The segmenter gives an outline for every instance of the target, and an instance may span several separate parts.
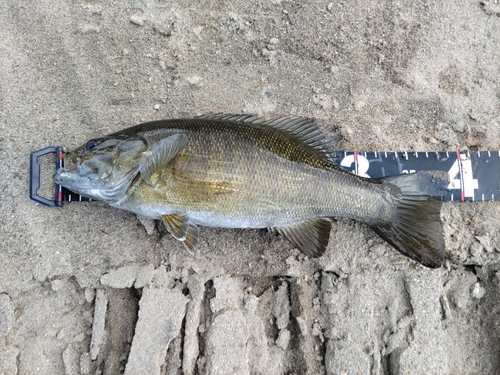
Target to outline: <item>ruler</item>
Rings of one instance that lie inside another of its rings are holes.
[[[368,178],[378,178],[422,171],[442,171],[447,172],[450,180],[447,193],[441,198],[445,201],[494,201],[500,199],[500,151],[494,151],[460,152],[335,152],[333,156],[335,164],[357,175]]]
[[[357,175],[368,178],[378,178],[422,171],[447,171],[450,181],[447,192],[441,197],[443,201],[491,201],[500,200],[500,151],[454,152],[337,152],[333,153],[332,160],[338,166]],[[62,206],[62,202],[83,201],[90,201],[92,200],[74,193],[61,186],[56,185],[53,199],[44,198],[38,195],[38,190],[40,186],[40,166],[37,159],[41,156],[53,153],[55,154],[55,170],[63,166],[63,146],[49,147],[32,152],[30,158],[30,198],[47,206]]]

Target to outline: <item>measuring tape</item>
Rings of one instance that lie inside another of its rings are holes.
[[[338,166],[357,175],[368,178],[378,178],[422,171],[443,171],[448,173],[450,182],[446,194],[441,197],[443,201],[494,201],[500,199],[500,151],[457,152],[333,152],[332,157],[333,162]],[[56,153],[55,169],[63,167],[63,147],[57,147],[48,147],[31,153],[30,160],[30,198],[47,206],[62,206],[62,202],[79,201],[90,201],[92,200],[74,193],[59,185],[55,185],[55,195],[53,200],[39,196],[37,192],[40,186],[40,167],[37,158],[47,154]]]
[[[494,201],[500,199],[500,151],[457,152],[335,152],[333,156],[335,164],[357,175],[368,178],[378,178],[422,171],[442,171],[447,172],[450,180],[447,193],[441,198],[445,201]]]

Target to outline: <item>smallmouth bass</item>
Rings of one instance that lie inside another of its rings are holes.
[[[190,252],[194,252],[199,241],[198,225],[227,228],[274,228],[308,256],[318,257],[326,251],[332,226],[331,217],[345,217],[364,222],[401,253],[431,268],[441,267],[445,246],[440,213],[442,203],[438,198],[439,192],[446,188],[447,182],[423,172],[380,179],[366,179],[350,173],[334,165],[330,158],[333,150],[314,120],[291,116],[268,120],[252,115],[207,115],[191,119],[177,119],[148,122],[87,142],[75,150],[64,154],[64,167],[56,171],[54,181],[74,192],[153,219],[161,219],[170,233],[184,244]]]

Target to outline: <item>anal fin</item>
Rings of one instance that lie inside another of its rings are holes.
[[[289,225],[284,227],[275,228],[279,233],[293,243],[297,248],[310,257],[316,258],[324,254],[327,247],[332,226],[332,224],[330,220],[326,218],[321,218],[310,221]]]

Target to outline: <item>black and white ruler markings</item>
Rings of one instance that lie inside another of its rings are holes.
[[[448,173],[450,181],[447,192],[442,198],[446,201],[494,201],[500,199],[500,151],[492,151],[460,152],[335,152],[334,157],[335,163],[345,169],[360,176],[371,178],[377,178],[421,171],[443,171]]]
[[[378,178],[422,171],[443,171],[448,173],[450,181],[448,190],[442,198],[445,201],[493,201],[500,200],[500,151],[457,152],[336,152],[331,156],[335,164],[357,175],[368,178]],[[41,156],[52,153],[56,155],[55,165],[56,169],[63,166],[63,147],[48,147],[31,153],[30,162],[30,198],[48,206],[61,206],[62,202],[75,201],[88,201],[91,200],[74,193],[58,185],[55,188],[55,196],[52,200],[39,196],[37,191],[40,186],[40,166],[37,159]]]

